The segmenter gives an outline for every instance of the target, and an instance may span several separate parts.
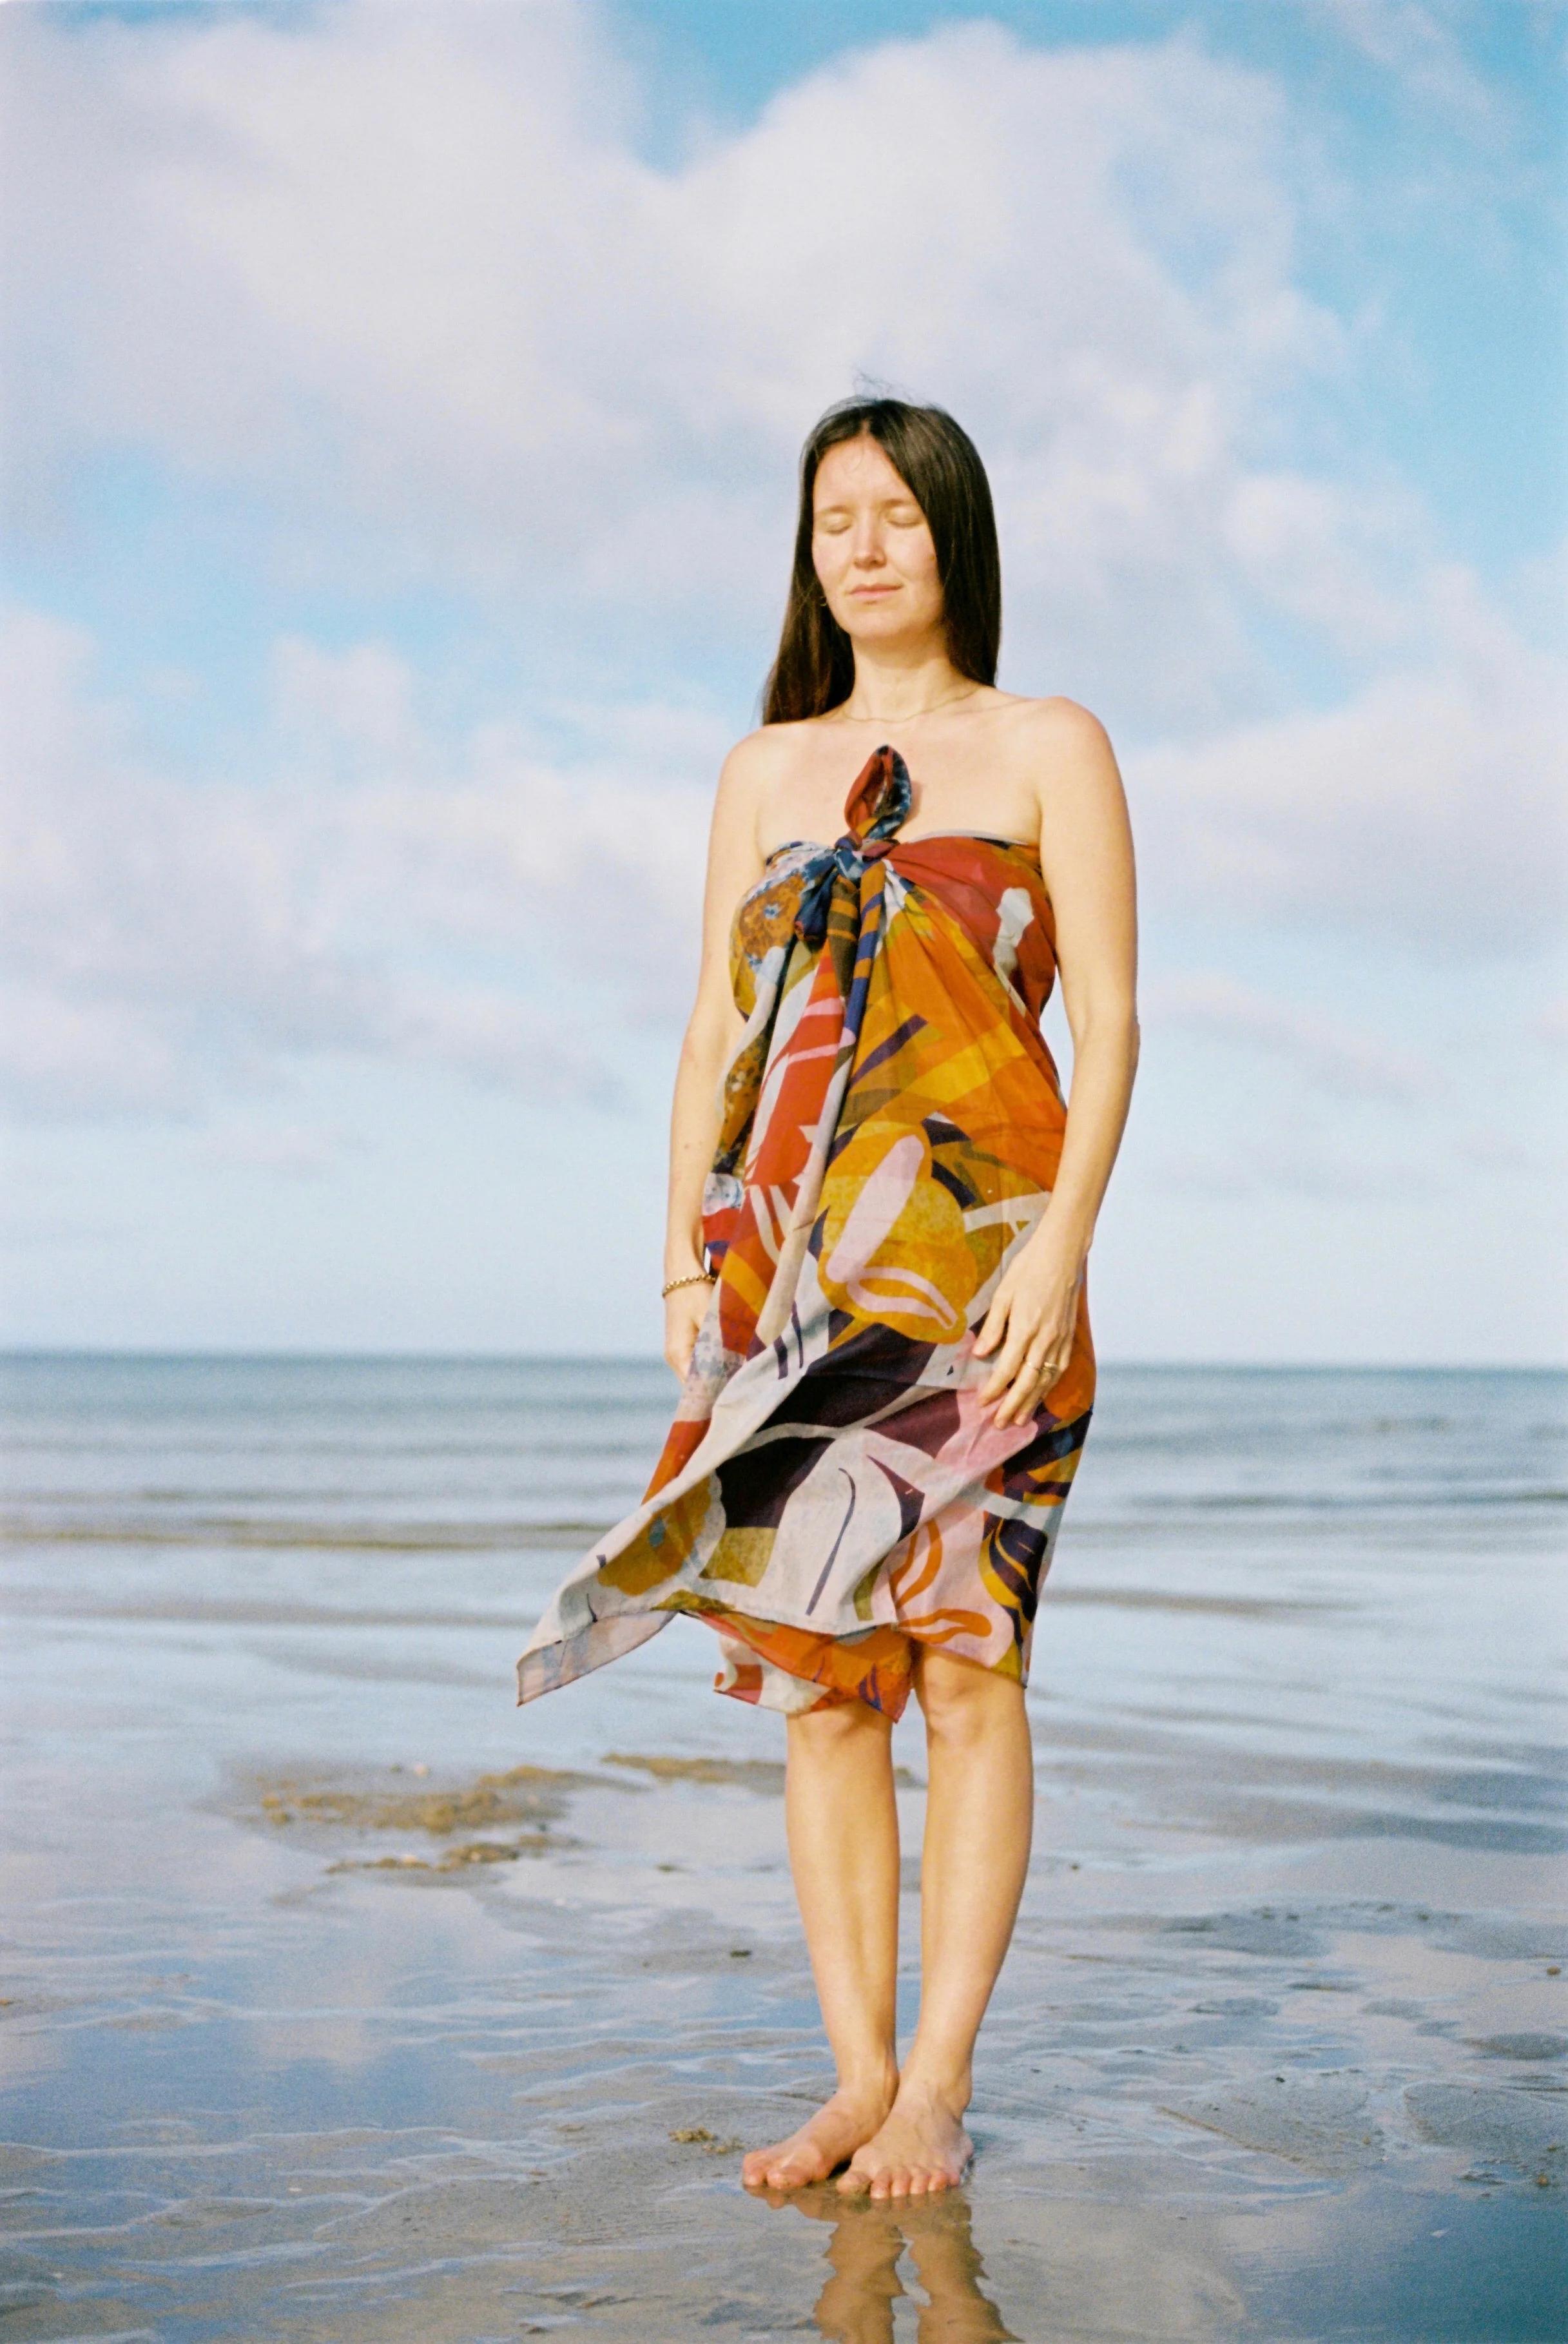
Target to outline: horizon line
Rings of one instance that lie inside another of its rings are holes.
[[[0,1362],[44,1361],[178,1363],[216,1361],[298,1364],[639,1367],[668,1365],[658,1352],[559,1352],[519,1349],[509,1350],[208,1346],[191,1347],[84,1346],[0,1342]],[[1568,1374],[1568,1359],[1413,1361],[1316,1359],[1196,1359],[1101,1356],[1096,1364],[1106,1371],[1392,1374]]]

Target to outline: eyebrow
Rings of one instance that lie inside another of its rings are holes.
[[[905,503],[914,504],[918,508],[919,500],[909,490],[905,490],[897,494],[875,500],[878,507]],[[819,517],[831,512],[847,511],[852,508],[840,500],[814,507],[814,517]]]

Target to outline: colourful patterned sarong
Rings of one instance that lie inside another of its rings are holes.
[[[832,846],[804,839],[779,846],[733,917],[730,974],[745,1027],[724,1074],[721,1137],[704,1191],[702,1228],[714,1285],[668,1437],[642,1501],[585,1555],[559,1588],[517,1665],[520,1702],[598,1667],[659,1632],[677,1612],[706,1619],[723,1639],[716,1690],[786,1711],[856,1697],[895,1717],[906,1702],[916,1647],[924,1642],[1025,1682],[1037,1603],[1090,1418],[1095,1367],[1083,1293],[1069,1364],[1032,1417],[998,1428],[977,1395],[996,1363],[972,1351],[1001,1271],[1037,1222],[1056,1174],[1067,1116],[1056,1068],[1037,1024],[1055,979],[1054,918],[1033,847],[960,830],[899,841],[913,793],[903,757],[885,744],[871,755],[845,801],[846,834]]]

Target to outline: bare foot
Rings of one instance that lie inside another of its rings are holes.
[[[749,2153],[743,2160],[742,2176],[745,2187],[792,2189],[825,2179],[875,2134],[893,2104],[895,2086],[892,2081],[882,2090],[852,2090],[841,2086],[809,2120],[785,2139]]]
[[[962,2123],[964,2103],[951,2101],[928,2087],[902,2086],[884,2124],[855,2153],[848,2171],[837,2181],[840,2191],[879,2198],[925,2195],[950,2187],[961,2180],[974,2146]]]

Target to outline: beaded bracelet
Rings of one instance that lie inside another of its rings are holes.
[[[714,1282],[713,1273],[704,1271],[684,1275],[666,1282],[661,1289],[661,1298],[664,1298],[678,1288],[696,1282]]]

